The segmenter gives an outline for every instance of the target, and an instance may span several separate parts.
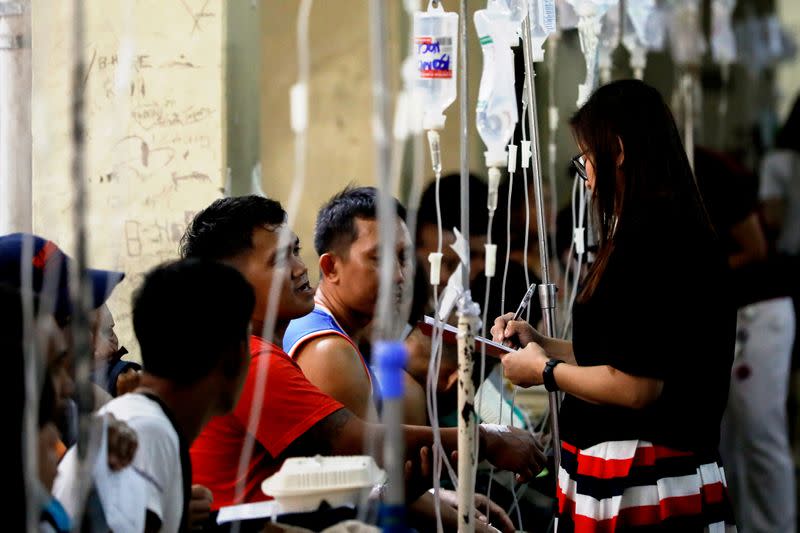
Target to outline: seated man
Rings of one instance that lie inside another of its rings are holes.
[[[37,422],[35,439],[20,438],[12,439],[10,462],[13,466],[10,477],[7,503],[10,511],[4,522],[13,530],[23,531],[32,529],[33,524],[43,523],[39,529],[60,532],[72,531],[71,523],[60,502],[52,496],[51,491],[57,468],[58,458],[55,445],[58,440],[58,431],[56,425],[56,396],[50,373],[44,372],[41,392],[38,396],[38,416],[32,416]],[[7,409],[12,423],[6,429],[13,435],[24,435],[26,428],[26,405],[30,408],[29,399],[26,389],[26,346],[23,302],[27,300],[37,306],[38,298],[31,291],[25,291],[0,283],[0,315],[3,319],[0,323],[0,350],[7,363],[4,369],[8,372]],[[31,441],[35,442],[37,458],[37,471],[26,470],[25,445]],[[43,359],[42,355],[34,348],[34,358]]]
[[[357,348],[375,316],[380,282],[379,260],[380,239],[377,216],[377,190],[372,187],[352,188],[348,187],[329,200],[319,211],[315,226],[314,245],[319,258],[320,282],[316,291],[314,308],[311,313],[292,321],[287,328],[283,344],[284,351],[296,361],[308,379],[322,391],[334,397],[357,416],[365,420],[376,420],[377,414],[379,388],[370,371],[369,363]],[[394,280],[399,294],[404,283],[405,253],[410,244],[408,230],[404,221],[405,209],[396,201],[396,262]]]
[[[330,199],[319,211],[315,227],[315,248],[318,254],[321,277],[316,293],[314,310],[309,314],[291,321],[284,336],[283,350],[296,361],[308,379],[321,390],[341,402],[345,407],[364,420],[375,420],[379,403],[376,383],[365,358],[358,349],[359,341],[368,335],[368,327],[375,317],[380,279],[378,256],[380,243],[377,215],[377,190],[372,187],[348,187]],[[404,221],[405,209],[396,201],[395,283],[399,294],[405,282],[404,274],[406,249],[410,246],[408,231]],[[426,494],[410,506],[411,522],[420,529],[435,528],[433,523],[418,523],[424,518],[433,516],[433,495]],[[422,409],[407,409],[406,421],[426,425],[424,394],[417,406]],[[442,513],[445,526],[457,527],[457,512],[451,507],[445,506]],[[506,516],[498,507],[492,511],[495,521]],[[406,383],[419,389],[418,385],[407,378]],[[451,385],[458,381],[455,373]]]
[[[16,233],[0,236],[0,290],[3,294],[2,330],[0,336],[4,349],[0,351],[22,366],[23,355],[34,354],[32,358],[25,358],[25,362],[33,365],[40,380],[40,390],[28,391],[25,379],[13,380],[14,394],[24,405],[32,397],[40,396],[38,445],[41,484],[37,485],[32,479],[26,479],[30,492],[26,495],[24,489],[19,495],[28,497],[27,510],[38,515],[37,506],[41,503],[46,504],[44,511],[52,528],[63,527],[53,514],[66,516],[58,501],[50,496],[56,466],[64,452],[63,433],[57,426],[68,427],[70,407],[75,390],[74,373],[74,345],[70,327],[73,309],[68,282],[68,265],[71,260],[52,242],[31,234]],[[126,467],[132,459],[136,444],[136,435],[122,422],[110,419],[108,423],[108,466],[115,470]],[[91,298],[90,305],[96,308],[102,306],[122,274],[91,269],[86,272]],[[15,411],[22,413],[20,422],[27,416],[24,410]],[[19,462],[22,458],[15,453],[11,455]],[[17,433],[24,435],[23,425]],[[19,368],[25,375],[30,370]]]
[[[285,225],[285,212],[277,202],[258,196],[219,199],[195,217],[184,236],[182,250],[184,256],[219,260],[234,266],[250,281],[256,295],[251,344],[251,364],[242,399],[231,414],[212,420],[191,449],[195,482],[208,486],[214,494],[213,508],[268,499],[260,490],[261,482],[278,469],[285,458],[297,456],[362,454],[368,438],[379,452],[377,458],[380,463],[384,427],[363,421],[340,403],[311,384],[297,365],[279,347],[290,321],[312,312],[314,292],[308,280],[306,268],[299,256],[299,242],[296,236],[281,240],[281,233],[290,231]],[[530,434],[514,429],[482,427],[479,434],[482,454],[498,467],[515,471],[527,479],[541,468],[543,458]],[[430,427],[405,426],[405,448],[412,457],[421,449],[433,443]],[[452,430],[442,434],[447,451],[456,449],[457,433]],[[274,318],[274,331],[264,331],[266,318]],[[275,317],[266,315],[270,303],[275,305]],[[278,295],[276,302],[268,302],[271,293]]]
[[[453,228],[461,226],[459,209],[448,209],[453,198],[459,198],[461,187],[461,177],[458,173],[441,176],[439,183],[440,210],[436,205],[436,181],[431,181],[422,193],[417,213],[416,235],[415,244],[418,269],[422,269],[429,278],[430,271],[429,254],[437,251],[439,237],[438,222],[441,217],[442,236],[441,251],[443,255],[441,267],[441,279],[443,287],[460,262],[458,256],[449,246],[455,242]],[[488,222],[487,200],[488,194],[488,187],[485,180],[473,174],[469,174],[469,190],[470,234],[468,238],[470,246],[470,277],[471,283],[483,275],[484,263],[484,246]],[[505,220],[498,216],[495,220]]]
[[[68,414],[68,405],[74,393],[72,339],[66,330],[70,322],[73,309],[69,286],[68,265],[72,260],[53,242],[32,234],[17,233],[0,236],[0,283],[23,290],[29,288],[24,285],[22,262],[31,262],[29,271],[32,294],[40,298],[42,315],[53,315],[57,326],[49,331],[52,340],[63,345],[63,349],[54,354],[56,358],[50,366],[53,372],[52,376],[57,395],[59,425],[68,433],[75,433],[77,420],[63,420]],[[114,288],[125,276],[121,273],[87,268],[87,276],[91,293],[91,313],[104,305]],[[31,248],[29,258],[23,258],[27,243]],[[73,439],[73,435],[62,435],[70,443]],[[62,336],[64,339],[52,339],[53,336]]]
[[[72,444],[77,436],[77,407],[73,398],[75,391],[74,373],[75,367],[74,339],[70,331],[73,309],[73,303],[70,297],[68,267],[72,260],[53,242],[32,234],[16,233],[0,236],[0,284],[23,291],[30,290],[26,297],[31,299],[32,316],[45,358],[45,365],[54,386],[56,409],[55,418],[59,429],[58,450],[59,459],[66,449],[63,443]],[[103,306],[115,287],[125,277],[122,273],[87,268],[86,275],[89,283],[91,314]],[[99,387],[93,387],[95,409],[108,397]]]
[[[141,348],[143,369],[138,387],[132,392],[113,399],[100,410],[127,422],[138,433],[139,445],[132,465],[145,496],[146,509],[131,509],[130,523],[140,522],[146,531],[176,532],[186,530],[189,523],[189,502],[193,492],[191,487],[192,469],[188,448],[211,417],[229,412],[239,399],[249,363],[248,345],[250,318],[254,304],[253,290],[236,270],[218,263],[190,260],[165,264],[148,273],[133,300],[133,326]],[[77,452],[73,446],[60,464],[55,493],[70,511],[75,511],[78,476]],[[121,495],[100,493],[100,500],[110,496],[119,501]]]
[[[138,380],[138,374],[141,369],[141,365],[133,361],[123,360],[122,357],[129,353],[125,347],[121,347],[115,331],[114,332],[115,322],[109,307],[105,304],[90,313],[89,319],[92,336],[91,340],[93,349],[94,367],[92,377],[92,381],[107,392],[112,398],[134,389]]]

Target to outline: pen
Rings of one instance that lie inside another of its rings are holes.
[[[520,319],[523,313],[528,306],[533,295],[536,285],[534,282],[529,287],[522,299],[517,310],[514,315],[515,316],[511,319],[515,321]]]

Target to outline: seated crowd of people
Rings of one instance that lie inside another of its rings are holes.
[[[114,318],[105,302],[125,274],[91,269],[83,273],[91,291],[87,314],[70,295],[70,270],[76,264],[52,242],[33,234],[0,236],[0,303],[4,320],[0,337],[16,364],[17,428],[36,444],[37,456],[19,465],[18,523],[38,524],[43,531],[66,531],[91,524],[92,530],[137,531],[174,531],[216,528],[215,516],[221,507],[269,500],[260,485],[289,457],[372,454],[382,464],[384,428],[380,421],[381,387],[371,365],[369,344],[379,285],[377,193],[373,187],[347,187],[319,210],[313,243],[319,258],[320,281],[315,290],[300,255],[300,240],[286,224],[287,215],[278,202],[257,195],[219,199],[195,215],[181,240],[180,258],[149,270],[132,298],[132,319],[142,364],[127,360],[114,331]],[[433,530],[438,512],[447,530],[455,530],[458,521],[455,493],[443,488],[441,509],[436,509],[430,472],[434,433],[424,399],[431,338],[416,322],[430,309],[428,287],[407,269],[410,240],[403,206],[396,202],[396,284],[412,283],[415,289],[406,342],[409,352],[403,433],[407,458],[405,488],[409,522],[420,531]],[[546,465],[542,450],[530,430],[483,412],[479,430],[480,458],[523,481],[533,480]],[[453,347],[446,346],[438,382],[442,445],[448,457],[458,446],[455,425],[456,366]],[[501,507],[477,491],[478,529],[514,531],[514,525]],[[91,390],[76,387],[77,375],[91,375]],[[28,457],[28,448],[21,440],[17,456]],[[475,383],[485,388],[490,381],[476,375]]]

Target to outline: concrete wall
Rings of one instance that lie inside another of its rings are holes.
[[[315,278],[317,258],[312,247],[314,222],[317,210],[329,197],[348,184],[375,185],[374,166],[374,149],[371,124],[372,103],[369,61],[368,3],[363,0],[337,0],[336,2],[318,1],[314,3],[310,23],[311,45],[311,68],[307,176],[295,229],[304,245],[303,257]],[[296,51],[296,22],[298,3],[279,0],[262,0],[262,64],[261,153],[263,190],[266,194],[284,202],[288,199],[294,176],[294,142],[289,123],[289,89],[297,80]],[[387,2],[390,32],[387,36],[392,84],[397,88],[400,64],[407,51],[406,31],[408,27],[401,2]],[[458,170],[458,99],[447,111],[447,127],[441,138],[444,172]],[[473,135],[471,164],[476,171],[483,164],[482,149]],[[478,77],[470,76],[470,119],[473,123]],[[481,53],[475,41],[469,50],[474,59]]]
[[[88,266],[126,272],[126,280],[115,290],[109,302],[121,341],[135,354],[135,341],[131,327],[130,298],[146,271],[165,260],[178,258],[178,245],[187,222],[194,213],[222,194],[225,163],[224,38],[226,1],[218,0],[93,0],[85,2],[85,44],[81,53],[86,66],[84,86],[86,138],[84,184],[87,194]],[[75,252],[74,189],[70,171],[74,152],[72,138],[72,68],[74,55],[72,2],[34,1],[32,17],[33,45],[33,230],[59,244],[69,255]]]

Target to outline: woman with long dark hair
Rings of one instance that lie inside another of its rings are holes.
[[[573,311],[573,342],[545,337],[523,321],[511,321],[512,314],[497,318],[492,333],[496,341],[522,348],[503,357],[506,376],[518,386],[539,385],[566,393],[559,416],[562,444],[558,476],[559,531],[696,531],[734,528],[725,479],[718,454],[720,420],[726,403],[734,345],[736,314],[728,295],[726,260],[707,214],[670,110],[656,90],[639,81],[623,80],[599,88],[570,121],[580,152],[572,161],[591,192],[600,243],[597,257],[586,278]]]

